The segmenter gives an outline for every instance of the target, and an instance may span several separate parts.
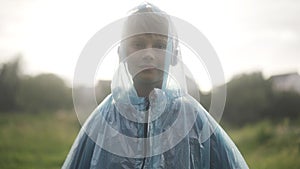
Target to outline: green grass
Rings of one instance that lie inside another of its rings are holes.
[[[52,169],[60,168],[77,134],[79,128],[74,113],[58,112],[57,113],[27,114],[1,114],[0,119],[0,169],[15,169],[19,168],[26,169]]]
[[[57,112],[55,113],[23,114],[12,113],[14,114],[0,114],[0,169],[56,169],[61,167],[79,130],[79,125],[74,112]],[[248,164],[251,169],[300,169],[300,124],[296,122],[292,123],[288,120],[284,120],[276,124],[266,121],[261,122],[257,124],[249,125],[239,129],[225,129],[234,141],[245,158]]]
[[[240,129],[236,129],[228,130],[228,133],[234,141],[243,155],[247,162],[250,168],[257,169],[300,169],[300,127],[299,123],[291,124],[289,120],[286,119],[279,123],[275,124],[268,121],[264,121],[254,125],[249,125]]]

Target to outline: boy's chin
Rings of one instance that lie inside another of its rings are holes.
[[[136,75],[133,80],[138,83],[143,84],[143,83],[147,84],[158,83],[162,82],[163,78],[163,74],[162,71],[155,69],[146,69],[148,70],[144,70]]]

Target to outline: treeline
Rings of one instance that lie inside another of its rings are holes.
[[[42,74],[35,76],[26,76],[21,74],[19,69],[20,67],[20,58],[18,58],[13,61],[6,63],[2,64],[0,68],[0,112],[28,112],[55,111],[61,109],[69,109],[73,106],[72,102],[71,89],[67,87],[64,81],[59,77],[53,74]]]
[[[264,119],[279,120],[284,118],[288,118],[292,119],[299,118],[300,112],[300,94],[294,91],[285,91],[275,90],[271,80],[264,79],[261,73],[257,72],[258,73],[245,74],[237,76],[227,83],[227,95],[225,109],[223,114],[222,121],[233,125],[240,126],[249,123],[257,122]],[[10,112],[14,111],[27,112],[55,111],[61,109],[73,109],[72,94],[72,89],[66,85],[61,78],[53,74],[42,74],[35,76],[26,76],[19,73],[19,66],[20,62],[17,58],[15,61],[9,62],[1,65],[0,70],[0,112]],[[110,81],[100,81],[96,87],[96,95],[98,103],[108,94],[110,93]],[[209,108],[210,102],[210,94],[205,95],[200,92],[201,99],[200,102],[207,108]],[[86,90],[82,87],[77,89],[83,92]]]
[[[300,117],[300,94],[295,91],[291,90],[281,90],[275,89],[273,83],[271,79],[264,79],[262,73],[256,72],[257,73],[239,75],[234,78],[229,82],[227,84],[227,94],[225,107],[224,112],[221,120],[225,123],[237,126],[241,126],[250,123],[257,122],[262,120],[267,119],[274,121],[279,121],[285,118],[295,119]],[[210,95],[202,95],[204,107],[209,108],[210,99]]]

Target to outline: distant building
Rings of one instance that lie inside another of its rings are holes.
[[[283,91],[294,91],[300,93],[300,77],[298,73],[296,71],[295,73],[291,73],[278,75],[273,76],[269,79],[271,80],[273,84],[273,88],[274,90]]]

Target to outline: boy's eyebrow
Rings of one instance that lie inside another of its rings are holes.
[[[123,40],[127,41],[131,41],[138,40],[142,40],[146,38],[143,36],[133,36],[131,37],[130,37],[126,39]]]
[[[124,41],[139,41],[144,40],[149,38],[149,37],[154,40],[154,41],[167,43],[168,39],[168,37],[167,36],[152,34],[148,34],[144,35],[137,35],[129,37],[123,40]]]
[[[163,38],[159,38],[155,39],[155,41],[160,42],[162,42],[167,43],[167,39],[165,38],[161,39]]]

